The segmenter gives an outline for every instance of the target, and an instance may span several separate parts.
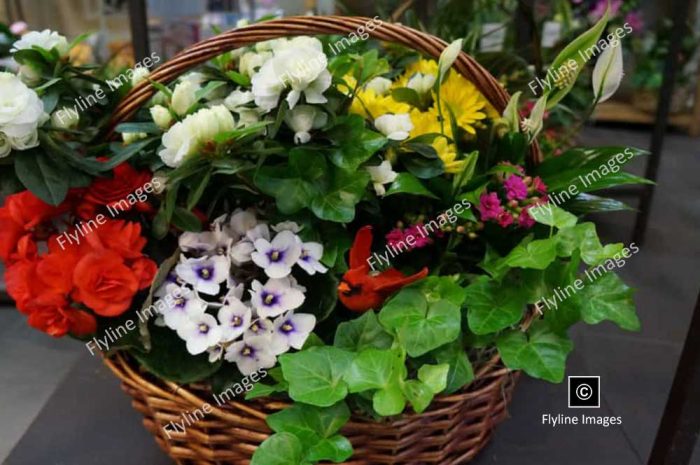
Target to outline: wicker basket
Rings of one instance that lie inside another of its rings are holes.
[[[503,366],[498,355],[493,353],[475,367],[475,380],[456,395],[437,397],[424,414],[406,414],[385,422],[377,422],[355,414],[341,432],[353,443],[355,453],[347,465],[418,465],[429,464],[454,465],[467,463],[486,445],[496,424],[504,418],[518,375]],[[155,437],[158,443],[179,465],[248,465],[256,447],[272,433],[265,423],[266,416],[285,407],[285,403],[271,399],[248,402],[232,401],[221,407],[215,407],[210,388],[202,385],[181,386],[155,377],[141,369],[125,354],[118,354],[104,361],[121,380],[123,389],[133,398],[133,407],[144,415],[144,425]],[[169,82],[188,70],[224,52],[260,41],[296,35],[350,34],[371,20],[367,18],[343,17],[293,17],[261,23],[226,32],[188,48],[153,72],[149,78],[162,83]],[[372,31],[367,31],[375,39],[397,43],[437,58],[447,44],[440,39],[401,25],[384,23]],[[505,108],[509,97],[497,80],[468,55],[461,53],[454,65],[455,69],[474,83],[499,113]],[[155,92],[149,82],[142,82],[126,96],[115,111],[110,126],[110,132],[116,125],[129,119]],[[204,419],[189,425],[184,433],[165,432],[163,428],[171,421],[181,421],[183,413],[201,409],[206,402],[213,410]],[[541,157],[538,145],[532,144],[529,162],[538,163]]]

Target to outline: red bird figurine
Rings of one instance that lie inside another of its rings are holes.
[[[356,312],[362,312],[372,309],[378,309],[389,296],[401,288],[427,276],[429,270],[425,267],[419,272],[410,276],[406,276],[395,268],[391,268],[381,272],[377,271],[372,271],[367,261],[371,254],[371,247],[373,238],[371,226],[364,226],[357,233],[349,255],[349,268],[338,287],[338,295],[341,302],[349,309]]]

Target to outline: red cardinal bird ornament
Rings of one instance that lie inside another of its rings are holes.
[[[410,276],[406,276],[395,268],[391,268],[381,272],[377,271],[372,271],[367,261],[371,254],[371,247],[373,239],[371,226],[364,226],[357,233],[349,255],[349,269],[344,275],[338,287],[338,295],[341,302],[349,309],[356,312],[362,312],[372,309],[378,309],[389,296],[401,288],[427,276],[429,270],[424,267],[421,271]]]

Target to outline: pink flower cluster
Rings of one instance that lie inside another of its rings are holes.
[[[387,233],[385,237],[389,246],[396,247],[400,244],[409,244],[409,241],[406,241],[407,237],[413,236],[414,248],[421,248],[430,245],[433,241],[428,237],[422,233],[423,223],[421,222],[402,229],[400,228],[396,228]]]
[[[492,192],[485,191],[480,197],[478,209],[481,221],[498,223],[501,227],[506,228],[512,225],[528,229],[536,223],[527,211],[537,204],[547,201],[547,187],[539,177],[524,176],[524,170],[518,166],[520,174],[509,174],[504,177],[499,177],[500,189]]]

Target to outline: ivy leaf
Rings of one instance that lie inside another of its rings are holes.
[[[402,385],[403,393],[412,406],[416,413],[422,413],[430,404],[433,398],[433,392],[430,387],[421,381],[417,380],[409,380]]]
[[[444,363],[437,365],[432,365],[426,364],[419,368],[418,373],[418,379],[424,383],[432,392],[433,394],[437,394],[443,391],[447,386],[447,380],[450,368],[448,364]]]
[[[303,351],[280,356],[279,360],[285,380],[289,382],[289,394],[292,400],[322,407],[328,407],[345,398],[348,391],[347,385],[342,378],[353,358],[352,353],[335,347],[326,346],[322,347],[313,347]]]
[[[268,416],[266,422],[275,433],[287,432],[292,433],[300,439],[304,447],[311,447],[320,441],[335,435],[350,418],[350,412],[345,402],[340,402],[327,408],[323,408],[302,404],[295,404],[288,408]]]
[[[353,453],[353,449],[349,440],[343,436],[339,435],[335,435],[327,439],[323,439],[310,449],[306,457],[306,459],[312,462],[327,460],[329,460],[335,463],[342,463],[351,457]]]
[[[429,304],[423,294],[418,289],[408,288],[401,291],[385,305],[379,315],[380,322],[386,329],[396,334],[400,343],[410,356],[418,357],[440,346],[457,338],[460,332],[461,316],[460,307],[445,299]]]
[[[462,344],[462,341],[458,339],[448,344],[444,345],[432,352],[433,356],[438,363],[449,365],[449,371],[447,376],[445,394],[451,394],[457,391],[469,383],[474,379],[474,374],[472,366]]]
[[[364,313],[361,317],[345,322],[339,324],[336,330],[334,342],[334,346],[355,352],[359,352],[367,348],[387,349],[391,346],[393,339],[380,325],[375,312],[371,310]]]
[[[624,247],[622,243],[602,245],[598,237],[594,223],[589,222],[582,223],[571,228],[567,228],[560,230],[556,237],[557,243],[557,253],[561,256],[570,256],[575,249],[580,249],[582,260],[589,265],[595,265],[605,260],[612,258],[619,257]]]
[[[353,360],[343,378],[347,384],[350,393],[355,393],[370,390],[387,388],[391,382],[400,376],[401,371],[404,366],[404,358],[400,352],[395,350],[384,350],[369,348],[359,353]]]
[[[303,465],[303,449],[301,441],[293,434],[284,432],[272,435],[257,448],[252,458],[251,465]]]
[[[331,172],[330,188],[321,194],[314,197],[311,203],[311,209],[317,217],[323,220],[345,223],[351,222],[355,216],[355,206],[361,199],[364,193],[366,187],[370,180],[370,176],[368,172],[361,170],[353,173],[349,173],[339,168],[335,168]]]
[[[620,328],[631,331],[638,331],[640,327],[640,322],[636,314],[633,298],[633,290],[624,284],[618,276],[612,272],[608,272],[593,282],[586,282],[582,290],[572,297],[576,305],[580,310],[583,320],[589,324],[596,324],[606,320],[614,321]]]
[[[503,285],[495,281],[482,277],[466,288],[467,298],[467,318],[469,327],[476,335],[483,335],[499,331],[509,327],[519,322],[523,315],[523,311],[527,302],[527,295],[522,288],[507,284]]]
[[[527,333],[517,330],[510,330],[499,337],[496,344],[503,361],[508,368],[515,370],[523,370],[530,376],[555,383],[559,383],[563,380],[567,355],[573,349],[573,344],[566,336],[554,333],[545,322],[538,321],[533,324]]]
[[[338,167],[349,172],[353,172],[357,171],[361,164],[368,160],[387,143],[387,138],[377,132],[365,128],[365,121],[360,115],[349,115],[340,119],[336,125],[329,129],[327,133],[335,145],[331,150],[329,154],[330,159],[333,164]]]
[[[439,199],[439,198],[423,185],[418,178],[409,173],[400,173],[392,183],[389,189],[387,189],[385,196],[389,196],[397,194],[407,194],[428,197],[428,198]]]
[[[545,203],[532,208],[528,209],[528,213],[536,222],[561,229],[575,226],[577,222],[577,218],[576,216],[557,206],[550,203]]]
[[[549,264],[553,262],[557,254],[557,240],[554,238],[535,240],[528,242],[529,238],[527,238],[518,245],[506,256],[505,261],[508,266],[513,267],[541,269],[545,269]]]
[[[401,414],[405,408],[406,399],[402,391],[401,386],[397,383],[392,383],[387,388],[376,391],[372,399],[373,407],[376,413],[382,416],[391,416]]]
[[[428,303],[435,302],[445,299],[457,306],[461,306],[466,297],[465,289],[456,283],[449,277],[430,276],[413,285],[416,288],[422,291]]]

